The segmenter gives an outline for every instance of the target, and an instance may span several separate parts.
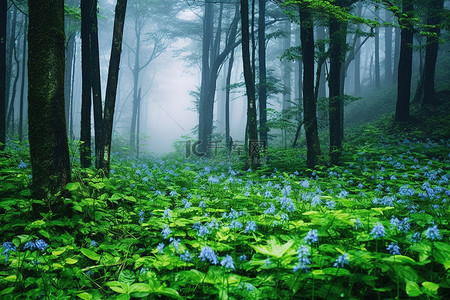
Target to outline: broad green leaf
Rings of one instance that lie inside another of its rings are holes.
[[[129,293],[138,293],[136,292],[143,293],[151,293],[153,289],[152,288],[149,284],[145,283],[135,283],[130,286]]]
[[[67,184],[65,188],[70,191],[74,191],[78,189],[79,187],[80,186],[78,182],[71,182]]]
[[[100,255],[89,249],[83,248],[80,249],[80,250],[84,255],[90,259],[95,261],[99,261],[101,257]]]
[[[135,282],[136,278],[135,279],[135,275],[132,271],[128,270],[123,270],[119,275],[118,281],[121,283],[125,284],[130,285]]]
[[[267,255],[278,258],[281,258],[291,247],[294,243],[294,240],[291,240],[284,244],[279,243],[279,241],[273,236],[271,236],[267,242],[269,244],[265,245],[251,245],[251,247],[255,249],[255,251],[262,254]]]
[[[118,293],[124,294],[127,293],[128,289],[128,286],[117,281],[110,281],[105,283],[108,286],[114,291]]]
[[[416,297],[423,294],[423,293],[420,289],[419,285],[415,282],[411,281],[407,281],[406,284],[406,293],[411,297]]]
[[[8,282],[15,282],[17,278],[17,276],[15,275],[10,275],[4,278],[3,279]]]
[[[438,284],[431,282],[426,281],[422,283],[423,288],[423,292],[424,292],[429,295],[437,295],[437,291],[439,288],[439,284]]]
[[[4,288],[1,292],[0,290],[0,295],[6,295],[11,293],[16,288],[14,287],[9,287],[5,289]]]
[[[90,294],[86,292],[84,292],[77,295],[77,297],[81,298],[79,299],[88,300],[92,300],[93,298],[94,297]]]
[[[68,257],[65,261],[65,263],[71,265],[77,263],[78,261],[77,259],[69,258]]]

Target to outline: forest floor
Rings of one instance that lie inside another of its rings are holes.
[[[388,116],[372,124],[348,131],[344,163],[340,166],[321,165],[314,171],[305,169],[300,161],[301,151],[269,150],[266,155],[268,164],[260,170],[243,170],[227,157],[217,157],[212,160],[190,159],[174,154],[161,158],[147,157],[137,160],[117,153],[109,178],[99,177],[93,169],[80,169],[75,161],[73,168],[73,182],[66,186],[72,196],[57,201],[64,204],[64,210],[33,213],[32,207],[46,207],[49,203],[30,199],[29,187],[31,172],[27,144],[9,144],[7,153],[0,158],[0,243],[0,299],[63,299],[121,299],[163,297],[194,299],[212,298],[231,299],[295,299],[300,298],[341,299],[403,299],[412,297],[450,299],[450,236],[449,183],[450,175],[449,92],[440,92],[445,99],[440,107],[425,114],[414,113],[414,121],[401,128],[392,126],[392,116]]]

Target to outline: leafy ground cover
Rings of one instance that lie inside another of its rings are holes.
[[[32,207],[43,207],[45,203],[29,200],[28,187],[30,174],[24,149],[19,146],[0,162],[1,196],[0,206],[1,214],[0,298],[4,299],[23,298],[97,299],[102,298],[121,299],[163,297],[184,298],[277,299],[304,298],[343,299],[446,298],[450,296],[449,196],[450,140],[420,142],[413,140],[398,142],[381,139],[377,144],[358,146],[344,166],[329,168],[324,166],[315,171],[286,173],[275,169],[262,171],[240,171],[229,164],[216,161],[213,166],[206,161],[188,161],[174,158],[133,161],[127,158],[117,161],[109,179],[96,176],[92,170],[80,171],[78,180],[68,185],[71,195],[64,200],[66,209],[57,214],[50,212],[32,213]]]

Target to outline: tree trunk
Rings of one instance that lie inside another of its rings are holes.
[[[24,110],[25,96],[25,82],[27,78],[26,74],[27,58],[26,56],[27,52],[27,37],[28,21],[28,17],[24,15],[24,20],[25,22],[24,29],[25,27],[23,39],[22,58],[22,69],[21,92],[20,98],[19,115],[19,123],[18,127],[19,141],[21,141],[22,143],[23,137]]]
[[[329,83],[329,119],[330,141],[330,158],[332,164],[339,164],[341,159],[341,154],[343,138],[343,106],[342,73],[343,57],[345,57],[346,37],[346,24],[341,22],[335,18],[331,18],[329,23],[330,37],[330,60]]]
[[[231,53],[229,60],[227,73],[226,80],[226,85],[225,106],[225,128],[226,144],[228,152],[231,152],[232,148],[232,141],[230,135],[230,96],[231,86],[230,88],[231,81],[232,69],[234,62],[234,50],[232,50]]]
[[[268,138],[267,115],[267,83],[266,54],[266,27],[265,29],[266,4],[267,0],[259,0],[259,8],[258,31],[258,46],[259,80],[258,90],[259,102],[259,110],[260,140],[268,146]]]
[[[401,33],[401,40],[398,76],[398,92],[397,96],[395,120],[397,122],[404,122],[409,121],[410,115],[410,103],[412,62],[413,48],[412,50],[413,38],[413,29],[411,24],[407,23],[403,24],[399,24],[402,26]],[[408,0],[404,0],[402,8],[403,14],[407,14],[413,10],[413,4]]]
[[[75,42],[75,34],[73,34],[69,37],[68,37],[66,53],[65,68],[65,93],[66,109],[65,116],[67,124],[67,128],[69,128],[70,114],[70,101],[72,76],[72,71]]]
[[[80,158],[82,168],[87,168],[91,166],[91,106],[91,92],[92,82],[91,41],[90,30],[91,24],[90,13],[92,6],[92,0],[81,0],[81,33],[82,77],[82,96],[81,119],[81,126],[80,139],[81,143],[80,148]]]
[[[94,110],[94,119],[95,141],[95,166],[98,170],[102,168],[102,159],[103,155],[102,153],[103,149],[102,142],[103,135],[102,134],[102,109],[101,82],[100,70],[99,51],[97,11],[97,0],[92,0],[90,11],[90,19],[91,23],[89,35],[90,35],[90,41],[91,51],[90,49],[91,58],[92,78],[91,76],[93,106]]]
[[[378,89],[381,87],[380,72],[380,61],[379,54],[380,50],[379,43],[380,38],[379,37],[379,31],[380,33],[379,26],[375,27],[375,88]],[[375,12],[375,16],[378,20],[379,16],[378,8],[376,8]]]
[[[396,84],[398,83],[399,63],[400,54],[401,34],[401,29],[399,28],[395,28],[394,31],[395,32],[394,55],[393,75],[392,79],[394,84]]]
[[[110,160],[111,146],[113,122],[116,99],[117,87],[121,54],[122,46],[124,24],[126,12],[127,0],[117,0],[115,12],[114,28],[112,42],[110,61],[108,75],[108,79],[106,91],[105,102],[103,125],[103,131],[104,140],[103,145],[104,149],[103,154],[103,162],[102,166],[105,173],[108,175],[110,170]]]
[[[71,175],[65,117],[64,98],[64,75],[65,53],[64,18],[64,0],[34,0],[28,1],[29,9],[29,59],[28,76],[29,80],[28,95],[29,106],[28,110],[29,138],[32,173],[32,181],[31,188],[33,197],[37,199],[48,199],[64,189],[65,185],[70,181]]]
[[[139,102],[138,92],[139,88],[140,63],[140,47],[141,29],[137,23],[137,17],[135,23],[135,30],[136,40],[135,51],[135,57],[134,66],[132,70],[133,76],[133,92],[132,111],[132,115],[130,131],[130,145],[131,153],[136,153],[136,149],[135,144],[137,132],[137,126],[138,118],[137,118]]]
[[[314,39],[314,25],[312,16],[309,8],[301,5],[299,9],[300,19],[300,31],[303,67],[303,101],[304,119],[307,148],[307,166],[310,168],[314,168],[318,163],[318,158],[321,154],[320,144],[318,136],[317,111],[317,104],[315,95],[314,80],[314,52],[315,48]],[[318,66],[319,71],[322,66]]]
[[[15,103],[17,90],[17,86],[20,76],[20,63],[18,55],[20,55],[18,53],[20,50],[18,46],[14,45],[13,54],[13,56],[15,64],[15,70],[14,79],[12,87],[13,87],[9,106],[9,110],[7,118],[7,129],[9,125],[9,127],[11,136],[14,136],[15,132],[15,122],[14,118],[15,114]],[[22,28],[19,28],[18,36],[20,36]],[[16,41],[16,39],[13,40]]]
[[[384,80],[385,84],[391,84],[392,82],[392,75],[393,77],[392,68],[392,29],[389,25],[384,28],[385,32],[385,75]],[[392,22],[392,13],[386,9],[385,14],[385,21],[389,23]]]
[[[444,0],[432,0],[434,1],[429,1],[430,3],[429,9],[427,17],[427,25],[436,26],[432,31],[435,36],[427,36],[427,42],[423,75],[424,89],[424,93],[423,97],[422,104],[427,106],[436,104],[437,101],[435,89],[435,71],[439,45],[440,30],[438,25],[441,21],[440,13],[443,11]]]
[[[249,17],[248,0],[241,0],[241,22],[242,46],[243,66],[245,83],[247,94],[247,131],[246,140],[248,143],[248,151],[249,157],[248,166],[253,169],[259,168],[260,164],[260,158],[257,126],[256,109],[254,77],[251,65],[250,46]]]
[[[4,151],[6,140],[6,103],[7,99],[6,92],[6,38],[7,16],[7,0],[0,0],[0,151]]]
[[[6,97],[7,115],[11,107],[8,105],[8,101],[10,101],[11,83],[12,74],[13,66],[13,59],[14,57],[13,52],[16,47],[15,45],[16,37],[17,12],[16,6],[13,6],[11,10],[12,17],[10,25],[10,34],[9,47],[7,47],[7,60],[6,67],[7,65],[6,76]],[[7,119],[6,126],[6,130],[9,125]]]

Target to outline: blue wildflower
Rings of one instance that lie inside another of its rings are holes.
[[[188,250],[185,250],[185,253],[180,255],[180,259],[186,262],[189,262],[191,260],[191,256]]]
[[[374,238],[378,238],[386,236],[385,235],[385,230],[383,225],[379,222],[377,222],[377,223],[374,227],[370,234],[374,236]]]
[[[197,231],[198,236],[202,236],[210,234],[210,232],[208,228],[209,227],[203,226],[205,225],[200,225],[198,229],[198,233]]]
[[[265,216],[266,215],[273,214],[271,215],[275,214],[276,209],[273,203],[271,203],[271,206],[267,209],[264,211]]]
[[[98,244],[97,243],[95,240],[92,240],[90,244],[90,247],[97,247]]]
[[[400,252],[400,247],[396,244],[392,242],[391,243],[386,249],[392,254],[394,255],[398,255],[402,254]]]
[[[251,232],[253,232],[257,230],[257,227],[255,221],[247,221],[247,225],[244,231],[244,233]]]
[[[29,241],[26,243],[25,244],[24,246],[23,249],[24,250],[30,249],[28,250],[33,251],[36,247],[35,242],[31,241]]]
[[[214,265],[218,263],[218,260],[214,250],[207,246],[203,246],[205,247],[202,247],[199,257],[202,261],[204,261],[208,260]]]
[[[412,237],[411,240],[412,242],[416,243],[420,242],[421,238],[421,233],[419,232],[415,232]]]
[[[305,238],[305,241],[310,244],[316,242],[318,242],[318,231],[315,229],[313,229],[308,232]]]
[[[163,243],[159,243],[157,247],[157,251],[158,250],[160,254],[163,254],[163,250],[165,246]]]
[[[247,260],[247,256],[246,255],[242,255],[239,257],[240,261],[246,261]]]
[[[168,239],[167,238],[171,233],[172,232],[168,225],[166,224],[164,224],[164,227],[162,231],[161,232],[162,236],[163,234],[164,239]]]
[[[168,207],[167,209],[165,209],[163,214],[163,218],[170,218],[171,216],[171,211]]]
[[[345,254],[339,256],[335,261],[333,267],[344,268],[345,263],[346,264],[349,264],[348,258],[348,254],[347,253],[343,253]]]
[[[438,230],[437,225],[436,225],[429,227],[425,232],[426,238],[433,240],[438,239],[442,239],[441,234],[440,236],[439,228]]]
[[[235,268],[234,264],[233,259],[230,255],[226,255],[224,259],[221,261],[221,265],[225,267],[226,268],[235,270]]]
[[[199,206],[201,208],[206,208],[206,205],[204,201],[202,201],[204,200],[200,201]]]
[[[174,197],[178,195],[179,194],[175,191],[171,191],[170,194],[171,197]]]
[[[9,256],[9,251],[16,251],[16,247],[10,242],[4,242],[2,245],[2,246],[4,249],[4,251],[2,253],[5,257],[6,262],[8,262]]]
[[[298,249],[297,251],[299,260],[298,264],[293,268],[293,272],[295,272],[301,269],[305,271],[306,272],[308,271],[308,267],[311,263],[311,262],[308,257],[310,254],[309,248],[305,245],[301,245]]]
[[[27,166],[25,162],[21,161],[21,162],[18,166],[19,169],[23,169],[27,168]]]
[[[244,225],[240,222],[236,220],[234,220],[227,226],[231,229],[241,229],[243,226]]]
[[[359,228],[363,228],[363,225],[360,219],[357,219],[354,226],[355,226],[355,230],[358,230]]]
[[[171,241],[173,245],[177,252],[180,250],[179,247],[180,243],[180,239],[172,238],[172,237],[169,239],[170,243]]]
[[[142,174],[140,170],[138,168],[135,173],[137,176],[141,176]]]

